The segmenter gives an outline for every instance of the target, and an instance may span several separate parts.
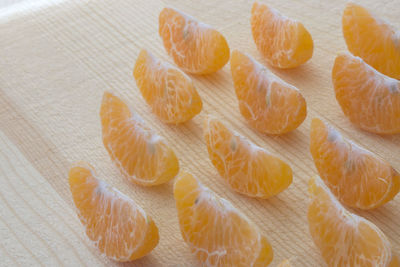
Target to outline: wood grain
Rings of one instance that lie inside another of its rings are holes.
[[[132,67],[141,48],[145,47],[157,56],[170,62],[158,34],[158,14],[164,6],[174,6],[215,27],[225,35],[231,48],[246,52],[262,62],[251,37],[249,18],[252,3],[248,1],[151,1],[95,0],[91,1],[58,1],[43,8],[21,1],[18,9],[8,10],[0,9],[0,248],[1,266],[19,265],[72,266],[196,266],[195,261],[180,235],[172,192],[172,182],[155,188],[144,188],[133,185],[123,179],[111,162],[102,144],[99,115],[100,101],[104,90],[110,90],[125,98],[137,113],[172,144],[180,160],[182,168],[191,172],[214,191],[229,200],[252,219],[271,242],[275,252],[273,267],[285,258],[292,258],[296,266],[321,266],[323,262],[310,237],[306,220],[307,198],[307,181],[316,171],[309,152],[309,130],[311,118],[318,116],[332,123],[345,135],[378,154],[400,169],[400,135],[382,136],[366,133],[352,126],[342,113],[334,97],[330,76],[335,54],[346,49],[341,32],[341,14],[346,1],[294,0],[278,1],[262,0],[289,16],[301,20],[312,34],[316,46],[311,62],[292,70],[272,70],[285,80],[299,88],[307,100],[308,114],[306,121],[295,131],[284,136],[277,137],[260,134],[249,127],[239,113],[228,65],[217,73],[203,77],[191,76],[204,102],[204,111],[191,121],[179,126],[164,125],[154,116],[141,97],[132,76]],[[119,264],[100,255],[87,238],[76,216],[67,183],[67,174],[70,164],[83,159],[95,166],[100,177],[134,199],[153,217],[160,229],[160,243],[151,254],[133,263]],[[269,200],[255,200],[237,194],[229,190],[209,161],[202,135],[201,122],[204,114],[213,114],[223,119],[229,125],[259,145],[277,154],[292,165],[295,180],[288,190]],[[375,223],[390,239],[396,251],[400,252],[400,197],[396,198],[379,210],[358,213]],[[398,17],[400,10],[397,1],[366,1],[359,1],[400,29]]]

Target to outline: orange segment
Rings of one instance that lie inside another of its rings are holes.
[[[221,198],[204,186],[190,174],[185,172],[180,172],[174,186],[174,196],[176,204],[181,232],[184,240],[189,246],[192,252],[197,258],[201,262],[202,266],[234,266],[238,267],[259,266],[266,266],[272,261],[273,255],[272,248],[265,237],[261,235],[256,226],[244,215],[225,199]]]
[[[365,267],[388,266],[396,266],[397,259],[391,251],[391,245],[385,235],[371,222],[346,210],[336,199],[319,177],[313,177],[309,183],[309,191],[311,198],[311,202],[308,208],[308,220],[310,233],[316,246],[320,251],[327,265],[332,267],[343,266],[361,266]]]
[[[182,71],[166,62],[162,62],[156,58],[150,53],[143,48],[139,55],[135,65],[133,74],[137,85],[140,90],[143,97],[151,107],[153,112],[165,123],[181,123],[189,120],[200,112],[202,108],[202,102],[199,95],[196,90],[191,79]]]
[[[367,131],[382,134],[387,134],[400,133],[400,82],[394,79],[380,73],[364,62],[361,58],[346,54],[339,54],[336,58],[332,72],[332,79],[337,100],[346,116],[357,126]]]
[[[351,53],[362,58],[366,62],[380,72],[393,78],[400,79],[400,31],[393,28],[385,21],[375,16],[363,7],[354,3],[348,3],[344,11],[342,19],[343,34],[348,48]]]
[[[229,47],[223,35],[208,25],[197,21],[196,19],[182,12],[172,8],[164,8],[159,15],[159,34],[163,41],[165,49],[179,67],[186,72],[196,74],[206,74],[215,72],[223,67],[229,59]]]
[[[313,51],[313,41],[311,35],[305,28],[302,23],[282,15],[276,10],[258,2],[254,2],[251,13],[251,25],[253,37],[258,50],[264,56],[268,63],[275,67],[282,68],[291,68],[296,67],[306,62],[312,57]]]
[[[70,188],[80,221],[86,229],[86,233],[90,240],[92,240],[98,249],[107,256],[118,261],[129,261],[140,258],[147,254],[157,246],[159,239],[158,229],[150,216],[129,197],[95,177],[94,170],[87,163],[80,163],[75,167],[71,168],[69,172],[69,180]]]
[[[208,116],[204,121],[204,136],[211,161],[223,179],[227,181],[231,188],[236,191],[251,197],[268,198],[281,192],[287,188],[292,182],[292,170],[288,164],[252,143],[245,138],[227,128],[223,123],[216,119]]]
[[[320,119],[314,118],[311,123],[310,150],[317,169],[320,175],[332,192],[340,201],[349,206],[362,209],[371,209],[382,205],[394,198],[400,189],[400,174],[387,163],[379,158],[371,152],[342,137],[335,129],[321,121]]]
[[[168,181],[175,177],[179,170],[179,165],[178,160],[174,153],[163,138],[147,127],[139,116],[130,111],[129,107],[120,99],[116,96],[108,92],[104,92],[100,113],[102,126],[103,142],[111,158],[126,178],[138,184],[146,186],[157,185]]]
[[[305,100],[297,88],[283,81],[262,65],[247,55],[235,50],[232,54],[230,63],[233,80],[241,114],[246,118],[250,125],[262,132],[270,134],[281,134],[286,133],[295,129],[304,121],[307,112]]]

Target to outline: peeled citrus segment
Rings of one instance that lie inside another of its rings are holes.
[[[269,134],[284,134],[297,128],[304,120],[307,114],[306,101],[297,88],[283,81],[262,65],[247,55],[235,50],[232,54],[230,62],[232,75],[236,93],[239,103],[240,112],[244,116],[251,126],[262,132]]]
[[[342,137],[340,133],[330,126],[321,121],[320,119],[314,118],[311,123],[310,146],[310,150],[317,169],[320,175],[332,192],[340,201],[349,206],[362,209],[371,209],[382,205],[393,199],[400,189],[400,174],[387,163],[379,158],[371,152]]]
[[[181,171],[175,182],[174,189],[174,195],[181,232],[184,240],[189,246],[192,252],[197,258],[201,262],[202,266],[234,266],[238,267],[259,266],[266,266],[272,261],[273,255],[273,251],[267,239],[261,235],[256,226],[243,214],[238,210],[228,201],[220,197],[204,186],[190,174]]]
[[[159,34],[163,41],[165,49],[179,67],[186,72],[196,74],[206,74],[215,72],[223,67],[229,61],[229,48],[227,42],[221,33],[206,24],[199,22],[192,17],[182,12],[172,8],[164,8],[159,15]]]
[[[311,197],[311,201],[308,208],[308,220],[310,233],[316,246],[320,251],[327,265],[332,267],[343,266],[361,266],[365,267],[388,266],[396,266],[397,259],[391,251],[391,245],[385,235],[374,224],[367,220],[348,211],[341,205],[319,177],[313,177],[309,183],[309,192]]]
[[[80,163],[69,170],[69,180],[70,188],[80,221],[86,229],[86,233],[90,240],[92,240],[98,249],[107,256],[118,261],[129,261],[137,259],[146,255],[157,246],[159,239],[158,229],[150,216],[130,198],[101,180],[97,179],[92,168],[88,164]]]
[[[156,58],[150,53],[143,48],[139,55],[135,65],[133,74],[143,97],[150,106],[155,114],[165,123],[181,123],[191,119],[201,111],[202,107],[202,101],[193,84],[192,80],[182,71],[166,62],[162,62]]]
[[[282,68],[291,68],[296,67],[306,62],[312,57],[313,51],[313,41],[311,35],[305,28],[302,23],[282,15],[276,10],[258,2],[254,2],[251,13],[251,25],[253,38],[260,53],[264,56],[268,63],[275,67]]]
[[[261,198],[265,199],[275,195],[286,189],[292,183],[292,170],[288,164],[259,147],[245,138],[227,128],[222,122],[215,118],[207,117],[204,121],[204,136],[211,161],[223,179],[226,180],[232,189],[240,193],[253,197]]]
[[[393,28],[385,21],[377,17],[376,17],[363,7],[354,3],[348,3],[344,11],[342,19],[343,34],[348,48],[351,53],[362,58],[366,62],[380,72],[393,78],[400,79],[400,31]]]
[[[349,117],[350,121],[359,127],[367,131],[382,134],[389,134],[400,133],[400,82],[394,79],[380,73],[364,62],[361,58],[353,56],[349,54],[339,54],[336,58],[332,72],[332,79],[337,100],[346,116]]]
[[[104,92],[100,113],[102,127],[103,143],[111,158],[126,178],[135,183],[146,186],[157,185],[168,181],[175,177],[179,170],[179,165],[178,160],[174,153],[163,138],[147,127],[139,116],[130,111],[129,107],[120,99],[116,96],[108,92]]]

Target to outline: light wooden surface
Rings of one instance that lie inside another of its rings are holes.
[[[275,253],[272,266],[286,258],[292,258],[296,266],[321,266],[323,262],[310,237],[306,219],[308,178],[316,173],[308,148],[310,120],[317,115],[334,124],[344,134],[388,160],[395,168],[400,169],[400,136],[380,136],[363,132],[352,126],[342,113],[334,97],[330,74],[335,54],[346,49],[341,32],[341,14],[346,1],[296,0],[277,1],[262,0],[289,16],[301,20],[312,34],[315,48],[311,61],[296,69],[283,71],[273,70],[282,78],[298,87],[308,102],[308,115],[306,120],[296,131],[281,137],[262,135],[249,128],[239,113],[228,65],[215,74],[202,77],[192,76],[204,103],[204,111],[192,121],[180,126],[166,126],[152,114],[140,95],[132,76],[133,64],[141,48],[145,47],[159,57],[169,61],[158,34],[158,14],[165,5],[174,6],[215,27],[225,35],[231,48],[235,48],[261,59],[252,40],[249,21],[251,1],[155,1],[95,0],[90,1],[59,1],[45,7],[24,2],[12,10],[0,9],[0,265],[93,266],[196,266],[195,262],[180,235],[172,192],[172,182],[155,188],[144,188],[131,184],[123,179],[111,162],[102,144],[99,115],[100,101],[104,90],[110,90],[124,97],[143,118],[172,144],[180,160],[182,168],[191,172],[214,191],[231,201],[254,221],[271,242]],[[142,259],[129,264],[119,264],[101,256],[88,240],[74,210],[67,182],[67,174],[70,163],[84,159],[95,166],[100,177],[137,201],[155,219],[160,231],[160,243],[154,251]],[[269,200],[254,200],[237,194],[228,189],[209,161],[202,135],[201,120],[205,113],[217,115],[229,125],[258,144],[278,154],[292,166],[295,180],[288,190]],[[396,251],[400,252],[400,196],[375,212],[357,212],[372,221],[387,234]],[[367,0],[360,2],[400,28],[398,1],[380,1]]]

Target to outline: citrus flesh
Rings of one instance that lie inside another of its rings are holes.
[[[236,50],[233,50],[230,62],[232,75],[234,83],[236,95],[239,102],[239,108],[241,113],[251,126],[263,133],[272,134],[283,134],[291,131],[297,128],[305,119],[307,112],[306,102],[304,98],[297,88],[283,81],[262,65],[247,55]]]
[[[176,124],[188,121],[200,112],[202,108],[202,102],[200,97],[196,90],[192,81],[184,72],[166,62],[163,62],[155,57],[145,49],[142,49],[139,55],[135,65],[133,74],[137,85],[144,99],[150,106],[152,110],[163,122]]]
[[[342,24],[343,34],[349,51],[353,54],[362,58],[367,63],[380,72],[395,79],[400,79],[400,30],[395,29],[382,19],[377,17],[360,5],[353,3],[348,3],[343,13],[342,20]]]
[[[137,259],[146,255],[157,246],[159,239],[158,229],[151,217],[147,215],[143,209],[130,198],[101,180],[97,179],[92,168],[88,164],[81,162],[69,170],[69,183],[74,203],[77,209],[78,217],[85,228],[87,236],[92,240],[97,248],[108,257],[118,261],[129,261]]]
[[[387,238],[379,228],[369,221],[357,215],[346,210],[335,197],[320,178],[317,176],[310,179],[309,186],[309,192],[311,200],[308,209],[308,217],[309,229],[313,240],[316,246],[320,251],[323,258],[328,266],[336,267],[339,266],[361,266],[365,267],[388,266],[399,266],[397,257],[392,252],[391,245]]]
[[[181,233],[184,240],[188,245],[192,252],[203,266],[236,266],[240,267],[257,266],[266,266],[272,261],[273,255],[272,248],[266,238],[262,235],[254,224],[228,201],[218,196],[202,184],[195,178],[191,174],[181,171],[176,180],[174,186],[174,194]]]
[[[186,72],[196,74],[207,74],[215,72],[220,69],[228,62],[230,53],[228,43],[222,34],[208,25],[198,21],[192,17],[174,8],[164,8],[159,15],[159,34],[163,41],[164,46],[167,52],[173,59],[177,66]]]
[[[130,110],[130,109],[120,98],[109,92],[104,92],[100,113],[102,128],[103,143],[111,158],[124,176],[131,181],[140,185],[149,186],[165,183],[175,177],[179,170],[179,163],[176,155],[164,139],[147,126],[141,118]]]
[[[363,209],[371,209],[376,208],[384,204],[393,199],[400,189],[400,174],[389,164],[371,152],[346,139],[335,129],[318,118],[314,118],[311,123],[310,146],[310,150],[316,167],[321,177],[333,193],[340,201],[348,206]]]
[[[336,98],[342,110],[352,123],[366,131],[381,134],[391,134],[400,133],[400,81],[393,79],[380,73],[364,62],[361,58],[353,56],[349,54],[341,54],[336,57],[332,73],[332,79]]]
[[[296,67],[306,62],[312,57],[313,51],[313,41],[311,36],[302,23],[282,15],[276,10],[262,3],[254,2],[251,12],[251,26],[253,38],[258,49],[269,64],[275,67],[282,68],[291,68]]]
[[[209,116],[204,119],[204,136],[206,143],[209,156],[211,161],[223,179],[228,182],[229,186],[234,190],[240,193],[248,196],[266,199],[279,193],[286,189],[292,183],[292,170],[289,165],[277,157],[251,142],[244,137],[229,129],[220,121],[213,117]]]

